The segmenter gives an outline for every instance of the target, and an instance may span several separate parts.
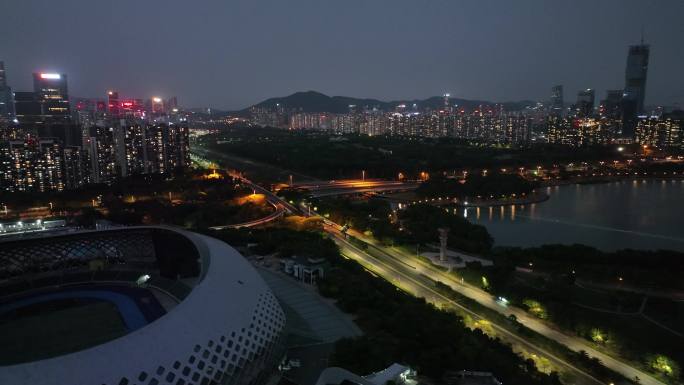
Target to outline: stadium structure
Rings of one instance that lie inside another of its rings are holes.
[[[96,231],[83,231],[55,236],[0,242],[0,384],[160,385],[215,384],[258,385],[268,381],[282,356],[285,315],[277,300],[252,266],[234,249],[221,241],[202,235],[168,227],[128,227]]]

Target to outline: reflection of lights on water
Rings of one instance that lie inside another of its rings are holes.
[[[477,207],[476,210],[476,219],[479,220],[480,218],[480,207]]]
[[[493,208],[491,205],[489,208],[489,220],[491,221],[493,218]]]
[[[511,205],[511,220],[514,221],[515,219],[516,207],[515,205]]]
[[[467,218],[468,214],[468,210],[466,207],[463,211],[463,214],[464,218]]]

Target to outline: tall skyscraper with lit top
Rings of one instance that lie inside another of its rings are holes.
[[[563,85],[557,85],[552,87],[551,94],[551,101],[550,105],[552,114],[559,116],[563,115],[564,106]]]
[[[70,109],[67,85],[67,79],[66,74],[52,73],[33,73],[34,87],[34,91],[38,100],[41,104],[42,114],[46,119],[55,122],[68,122],[70,119]]]
[[[646,84],[650,50],[650,45],[642,44],[630,46],[627,60],[625,76],[625,81],[624,98],[635,103],[635,114],[642,114],[644,111],[644,105]]]
[[[622,102],[623,118],[624,125],[623,136],[633,137],[637,118],[640,115],[644,114],[644,105],[646,85],[650,51],[650,46],[643,43],[643,38],[641,44],[630,46],[627,59],[625,75],[625,85]]]

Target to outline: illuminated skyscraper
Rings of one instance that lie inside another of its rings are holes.
[[[115,119],[120,116],[120,110],[119,97],[118,92],[109,90],[108,93],[108,98],[107,111],[111,117]]]
[[[578,92],[576,107],[576,111],[579,116],[587,117],[592,115],[595,102],[595,91],[592,89],[586,89]]]
[[[21,129],[38,137],[47,137],[61,139],[63,145],[80,145],[82,141],[81,131],[76,124],[72,121],[70,104],[68,95],[66,75],[55,73],[33,73],[34,92],[14,92],[14,99],[15,115]]]
[[[7,86],[5,69],[4,66],[4,62],[2,61],[0,61],[0,87]]]
[[[150,109],[153,114],[160,114],[164,113],[164,100],[158,97],[153,97],[150,102],[151,107]]]
[[[14,115],[14,107],[13,94],[11,88],[7,84],[6,78],[6,74],[3,61],[0,61],[0,120],[9,120],[13,119]]]
[[[626,102],[633,103],[633,113],[636,115],[643,114],[644,110],[645,91],[646,87],[648,65],[650,52],[650,46],[643,43],[639,45],[630,46],[626,64],[624,98]]]
[[[563,85],[557,85],[552,87],[551,94],[551,111],[554,115],[558,116],[562,116],[564,108]]]
[[[628,54],[625,75],[625,85],[622,102],[623,122],[624,123],[623,136],[633,137],[637,121],[637,116],[644,114],[644,105],[647,74],[650,51],[649,45],[643,44],[643,39],[641,44],[630,46]]]
[[[70,109],[67,85],[67,78],[65,74],[51,73],[33,73],[34,85],[34,91],[38,100],[41,105],[41,114],[46,121],[57,123],[68,123],[70,120]]]
[[[615,119],[619,119],[621,116],[621,110],[623,90],[606,90],[606,98],[600,102],[600,110],[599,108],[600,117],[604,118]]]

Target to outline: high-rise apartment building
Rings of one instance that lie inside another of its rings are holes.
[[[578,92],[576,105],[575,106],[576,114],[581,117],[587,117],[592,116],[595,102],[595,90],[587,88],[589,89],[582,90]]]
[[[635,131],[635,142],[639,144],[663,148],[680,148],[684,147],[684,114],[669,114],[661,118],[649,117],[643,117],[638,120]]]
[[[616,119],[620,119],[622,114],[622,104],[623,90],[607,90],[605,99],[600,102],[599,109],[599,116],[602,118]]]
[[[0,60],[0,121],[8,121],[13,120],[14,116],[14,103],[12,90],[7,83],[6,73],[5,71],[4,62]]]
[[[119,95],[117,91],[110,90],[107,94],[107,111],[110,118],[114,119],[118,119],[120,116],[120,112]]]
[[[66,74],[52,73],[33,73],[34,88],[34,92],[41,106],[41,114],[44,121],[50,123],[70,123],[71,117]]]
[[[551,94],[551,101],[550,105],[551,113],[557,116],[562,116],[564,111],[564,102],[563,85],[557,85],[552,87]]]
[[[38,140],[29,138],[25,140],[14,140],[4,142],[0,147],[0,162],[2,174],[0,181],[0,191],[15,192],[31,192],[62,191],[65,187],[65,183],[63,171],[63,153],[60,140],[52,138],[43,138]]]

